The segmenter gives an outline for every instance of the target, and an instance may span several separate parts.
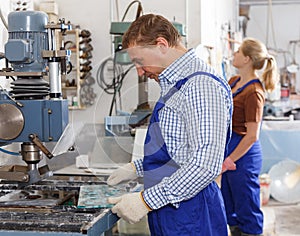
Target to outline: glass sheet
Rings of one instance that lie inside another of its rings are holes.
[[[80,191],[79,196],[77,208],[110,208],[114,205],[108,203],[107,200],[108,197],[116,197],[132,192],[138,192],[142,190],[143,189],[143,185],[130,182],[132,183],[117,185],[118,186],[98,185],[85,185],[80,187]]]

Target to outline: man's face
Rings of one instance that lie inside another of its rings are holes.
[[[133,46],[128,48],[127,51],[132,61],[135,65],[139,76],[145,75],[147,77],[151,79],[153,79],[159,82],[158,76],[165,68],[163,67],[162,60],[162,54],[157,45],[152,45],[154,46]]]

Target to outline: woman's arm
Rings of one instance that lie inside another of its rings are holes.
[[[235,162],[241,158],[242,156],[246,154],[253,144],[253,143],[257,141],[259,137],[260,129],[261,122],[250,122],[246,123],[247,132],[245,136],[243,137],[241,141],[235,149],[229,156],[232,160],[234,162]]]

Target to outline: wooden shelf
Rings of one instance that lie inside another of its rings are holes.
[[[77,90],[78,87],[76,86],[71,86],[67,87],[62,87],[63,90]]]
[[[73,67],[70,74],[66,75],[65,81],[66,80],[72,81],[74,78],[76,86],[64,86],[62,87],[63,95],[66,99],[73,100],[74,97],[77,97],[78,106],[69,106],[70,111],[71,110],[76,110],[85,109],[85,106],[81,105],[80,94],[81,85],[80,80],[80,60],[79,56],[80,56],[79,46],[80,36],[79,37],[81,30],[77,28],[71,30],[67,30],[65,36],[65,40],[74,42],[74,45],[70,48],[71,52],[71,56],[70,59]]]

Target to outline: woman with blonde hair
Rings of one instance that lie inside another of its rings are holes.
[[[275,87],[278,78],[277,65],[274,57],[268,54],[267,50],[264,44],[257,40],[252,38],[245,38],[241,44],[238,50],[234,53],[233,66],[238,69],[239,74],[232,77],[229,81],[233,96],[234,108],[232,120],[232,127],[233,131],[231,140],[228,146],[229,150],[228,154],[223,163],[222,172],[222,185],[221,189],[225,204],[227,220],[232,236],[261,235],[263,232],[263,214],[260,208],[260,193],[259,176],[262,164],[262,152],[259,140],[259,136],[265,98],[265,91],[272,91]],[[258,70],[264,71],[259,79]]]

